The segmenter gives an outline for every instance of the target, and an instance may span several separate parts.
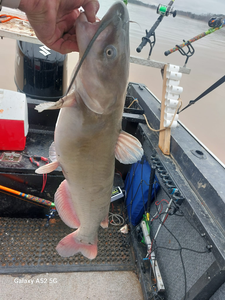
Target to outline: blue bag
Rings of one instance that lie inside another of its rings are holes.
[[[147,161],[148,160],[143,156],[142,160],[132,165],[130,170],[127,175],[125,181],[125,189],[127,193],[126,204],[129,221],[135,226],[139,224],[147,208],[148,197],[149,189],[149,183],[151,168]],[[156,175],[152,189],[151,201],[153,200],[160,187]]]

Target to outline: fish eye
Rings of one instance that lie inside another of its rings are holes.
[[[116,48],[112,45],[110,45],[106,47],[104,52],[108,59],[109,58],[114,58],[116,56],[117,52]]]
[[[107,56],[112,56],[112,50],[111,49],[107,49],[106,52]]]

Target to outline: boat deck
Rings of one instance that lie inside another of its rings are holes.
[[[47,219],[38,218],[0,218],[0,242],[1,246],[0,251],[0,300],[19,299],[50,299],[116,299],[129,299],[140,300],[144,299],[137,273],[134,252],[130,244],[131,240],[130,235],[125,235],[120,232],[118,226],[109,225],[109,229],[104,229],[100,228],[99,233],[98,253],[97,258],[91,261],[87,259],[80,254],[67,258],[63,258],[58,255],[55,248],[60,239],[73,231],[62,222],[59,217],[50,220],[48,227],[47,225]],[[121,203],[111,205],[111,212],[118,213],[126,217],[123,203]]]
[[[135,258],[130,245],[130,240],[129,236],[122,234],[119,230],[121,226],[110,225],[107,229],[100,228],[99,232],[98,253],[96,259],[90,260],[79,254],[68,258],[63,258],[56,252],[55,248],[60,240],[75,230],[66,226],[59,217],[50,220],[49,225],[46,228],[47,219],[15,218],[0,218],[0,240],[1,244],[0,255],[0,274],[31,273],[60,272],[103,271],[135,271]],[[120,209],[116,209],[116,212],[121,214]],[[111,210],[115,212],[115,204]]]

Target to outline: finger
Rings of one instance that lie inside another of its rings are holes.
[[[59,20],[58,21],[55,27],[51,28],[50,26],[46,26],[45,35],[43,33],[41,37],[43,43],[50,48],[56,51],[64,54],[66,52],[78,51],[78,49],[76,37],[76,32],[74,24],[77,17],[80,13],[76,13],[75,11],[70,14],[65,16]],[[43,32],[42,30],[41,33]]]
[[[67,35],[64,36],[66,37],[61,38],[54,43],[55,44],[49,45],[51,48],[51,49],[56,51],[62,54],[66,54],[72,52],[77,52],[79,51],[78,46],[76,40],[76,38],[74,37],[69,36],[69,34]],[[48,45],[46,43],[46,46],[48,46]]]
[[[55,34],[58,29],[57,35],[58,33],[58,38],[64,35],[64,33],[70,32],[71,34],[71,29],[75,34],[75,23],[80,14],[80,11],[77,9],[68,14],[65,15],[59,19],[57,19],[57,23],[55,29]]]
[[[85,11],[85,13],[89,22],[93,22],[92,23],[96,21],[96,15],[99,9],[99,2],[96,0],[89,0],[91,1],[87,1],[83,6],[83,7]]]

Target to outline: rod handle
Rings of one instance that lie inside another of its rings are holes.
[[[144,38],[143,36],[141,44],[136,48],[136,50],[139,54],[143,48],[147,43],[148,40],[145,36]]]
[[[169,50],[168,50],[164,52],[164,55],[167,56],[173,52],[171,52],[172,50],[173,49]]]

